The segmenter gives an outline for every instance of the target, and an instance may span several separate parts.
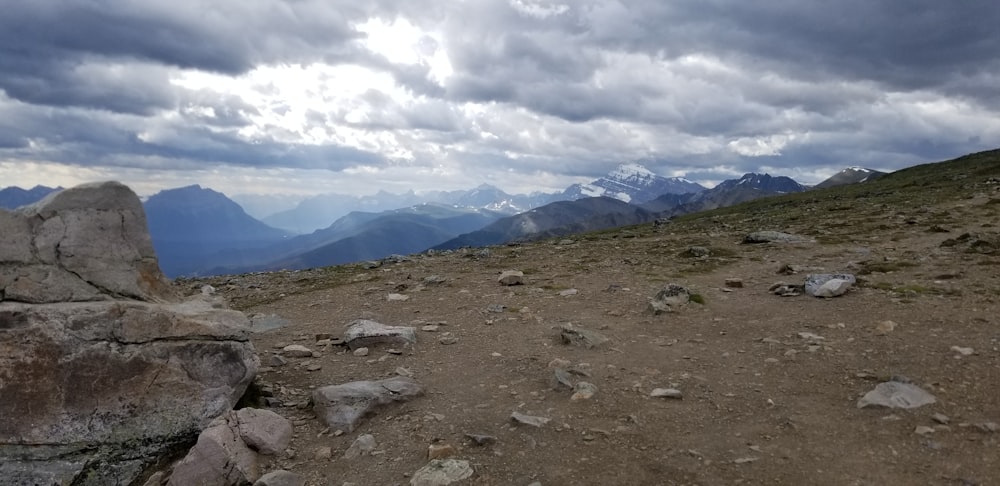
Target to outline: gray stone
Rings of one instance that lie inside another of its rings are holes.
[[[498,278],[498,282],[502,285],[509,286],[520,285],[524,285],[524,276],[523,272],[515,270],[508,270],[502,272]]]
[[[572,324],[564,324],[561,329],[560,335],[563,342],[569,344],[586,347],[588,349],[599,347],[607,343],[609,339],[599,332],[582,328],[572,326]]]
[[[344,342],[353,350],[362,347],[370,347],[376,344],[384,344],[392,346],[405,346],[414,344],[417,340],[415,328],[406,326],[390,326],[366,319],[358,319],[349,323],[344,335]]]
[[[313,356],[313,352],[308,348],[302,345],[292,344],[282,348],[282,352],[284,356],[296,358],[311,357]]]
[[[817,297],[823,297],[827,298],[840,296],[847,292],[850,287],[856,283],[856,279],[854,275],[850,274],[809,274],[806,278],[804,286],[805,293]]]
[[[330,427],[352,432],[363,416],[380,407],[396,402],[404,402],[423,394],[423,387],[412,378],[397,376],[379,381],[360,381],[322,387],[312,391],[313,409],[319,419]]]
[[[650,309],[654,315],[658,315],[674,311],[690,302],[691,295],[689,290],[682,286],[674,284],[670,284],[658,292],[650,301]]]
[[[768,243],[795,243],[810,242],[813,240],[797,235],[775,231],[757,231],[744,236],[743,243],[747,244]]]
[[[464,460],[450,459],[433,459],[425,466],[414,473],[410,481],[410,486],[446,486],[470,477],[475,472],[469,462]]]
[[[128,187],[116,182],[106,182],[83,185],[51,194],[35,204],[23,207],[13,212],[0,211],[0,226],[3,230],[0,240],[0,263],[7,263],[5,270],[0,276],[0,299],[31,303],[106,300],[110,297],[158,302],[175,300],[176,296],[159,268],[147,228],[144,210],[139,199]]]
[[[355,439],[344,455],[344,459],[354,459],[363,455],[369,454],[376,449],[377,445],[376,441],[373,435],[369,434],[363,434]]]
[[[297,474],[284,470],[276,470],[263,475],[257,481],[253,483],[253,486],[305,486],[305,480]]]
[[[802,295],[804,289],[802,285],[791,284],[784,282],[778,282],[769,287],[769,291],[776,295],[784,297],[792,297]]]
[[[912,409],[937,402],[933,395],[913,384],[894,381],[879,383],[874,389],[863,396],[857,403],[857,408],[863,408],[871,406],[879,406],[893,408]]]
[[[181,461],[174,466],[167,484],[171,486],[185,486],[197,484],[203,486],[227,486],[254,483],[260,476],[257,454],[241,439],[239,421],[234,411],[215,419],[199,436],[196,444]]]
[[[657,388],[652,390],[650,397],[659,398],[682,399],[684,394],[679,390],[674,388]]]
[[[479,446],[484,446],[493,444],[497,442],[497,438],[495,436],[480,434],[466,433],[465,435],[474,445]]]
[[[701,246],[691,246],[684,251],[682,255],[686,257],[697,258],[706,258],[711,255],[711,251],[709,248]]]
[[[586,400],[591,398],[596,394],[598,390],[597,386],[591,383],[583,381],[579,381],[573,388],[574,392],[570,399],[573,401]]]
[[[244,442],[253,450],[261,454],[272,455],[282,452],[287,448],[292,436],[292,423],[287,419],[271,411],[251,408],[244,408],[235,412],[239,433]]]
[[[515,411],[511,413],[510,420],[516,423],[536,427],[541,427],[548,423],[551,419],[543,417],[523,414]]]

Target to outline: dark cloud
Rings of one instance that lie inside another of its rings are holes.
[[[341,170],[356,166],[391,167],[400,152],[413,164],[447,163],[497,178],[500,170],[545,171],[573,177],[599,176],[617,161],[640,160],[663,174],[681,169],[711,179],[763,168],[794,170],[860,164],[885,169],[973,152],[1000,138],[1000,28],[1000,6],[991,1],[869,1],[579,0],[560,4],[542,0],[439,2],[424,0],[301,0],[136,2],[121,0],[36,0],[6,4],[0,18],[0,156],[71,164],[171,168],[220,165]],[[301,92],[275,99],[298,88],[296,79],[264,79],[248,93],[208,82],[183,83],[188,74],[229,81],[261,67],[308,66],[313,63],[358,66],[377,73],[376,87],[331,105],[325,93],[302,80]],[[403,64],[390,55],[368,51],[360,24],[375,18],[388,25],[401,19],[425,30],[410,49],[426,57]],[[429,58],[446,54],[452,72],[436,72]],[[314,144],[310,136],[344,141],[360,133],[353,142]],[[303,109],[297,94],[318,103]],[[390,78],[397,90],[377,84]]]

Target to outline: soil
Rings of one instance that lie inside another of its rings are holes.
[[[893,211],[858,205],[847,211],[817,211],[808,218],[773,219],[782,225],[763,227],[760,219],[708,216],[655,227],[650,225],[558,240],[412,257],[372,269],[359,264],[326,269],[233,276],[178,282],[192,289],[209,282],[246,314],[287,318],[288,325],[252,335],[264,366],[257,380],[283,404],[272,409],[296,424],[288,453],[265,461],[264,471],[282,468],[301,474],[309,485],[404,485],[426,463],[429,445],[451,445],[476,473],[458,485],[541,485],[894,484],[988,485],[1000,482],[1000,412],[1000,246],[995,228],[998,191],[981,193]],[[410,373],[426,390],[423,397],[379,409],[352,432],[337,435],[317,419],[307,401],[313,388]],[[418,328],[418,344],[393,355],[377,345],[363,358],[338,345],[317,346],[317,334],[342,335],[345,325],[358,317]],[[801,284],[808,272],[779,274],[786,263],[855,274],[860,282],[840,298],[779,297],[768,290],[777,281]],[[858,398],[889,379],[912,382],[935,396],[937,402],[914,409],[858,408]],[[571,401],[572,390],[556,387],[552,360],[565,360],[599,391],[590,399]],[[702,297],[671,313],[653,315],[648,299],[673,282]],[[559,330],[565,323],[603,333],[611,342],[592,349],[562,343]],[[748,230],[786,230],[817,239],[808,243],[740,244]],[[290,358],[286,366],[268,366],[286,344],[302,344],[318,352],[319,358]],[[343,453],[361,434],[372,434],[378,444],[373,454],[346,460]],[[514,424],[509,418],[513,411],[552,419],[541,427]],[[502,286],[496,278],[506,269],[524,271],[526,285]],[[677,388],[682,399],[650,397],[655,388]],[[476,446],[465,434],[496,436],[494,445]],[[709,248],[708,257],[689,257],[691,245]],[[322,447],[332,448],[332,458],[315,456]],[[390,292],[409,296],[405,301],[388,301]],[[885,320],[896,324],[890,332],[877,331]],[[438,342],[444,334],[458,339],[453,345]],[[490,312],[491,303],[506,306],[502,312]],[[436,274],[444,283],[422,283]],[[419,330],[434,323],[438,331]],[[955,348],[973,348],[968,356]]]

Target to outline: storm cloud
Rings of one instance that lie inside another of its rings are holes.
[[[38,0],[8,4],[0,20],[0,162],[105,168],[105,173],[179,172],[290,171],[274,178],[273,191],[286,190],[295,171],[322,171],[324,179],[362,193],[409,184],[414,189],[454,189],[488,181],[510,190],[544,189],[603,174],[620,162],[637,161],[660,173],[712,182],[750,171],[779,171],[812,182],[850,164],[889,170],[994,147],[1000,136],[1000,5],[983,0],[956,3],[921,1],[613,1],[476,0],[467,2],[306,0],[140,2],[132,0]],[[4,175],[3,185],[32,183],[30,172]]]

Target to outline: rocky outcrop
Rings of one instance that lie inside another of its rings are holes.
[[[23,207],[13,212],[0,209],[0,297],[0,301],[40,303],[94,301],[127,298],[148,301],[163,301],[172,299],[169,283],[160,270],[147,228],[145,215],[139,199],[129,188],[119,183],[107,182],[84,185],[51,194],[35,204]]]
[[[137,195],[117,182],[81,186],[51,195],[36,204],[11,212],[0,210],[0,456],[0,477],[12,484],[129,484],[146,473],[149,467],[190,444],[214,418],[231,410],[256,373],[259,363],[249,338],[249,323],[245,316],[207,295],[184,301],[177,298],[159,269],[145,225],[145,217]]]

